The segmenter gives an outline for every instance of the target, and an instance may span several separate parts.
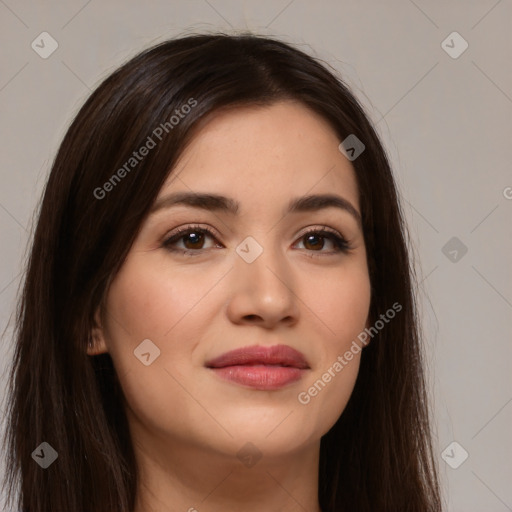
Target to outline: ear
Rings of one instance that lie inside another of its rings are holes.
[[[97,355],[104,353],[108,353],[108,349],[105,341],[104,330],[102,324],[100,307],[97,308],[94,319],[94,324],[90,334],[90,337],[87,349],[87,354],[92,356]]]

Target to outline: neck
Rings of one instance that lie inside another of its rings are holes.
[[[203,512],[215,510],[243,510],[247,512],[305,512],[321,512],[318,502],[318,483],[319,443],[303,447],[294,452],[283,455],[262,454],[256,447],[247,444],[238,457],[236,448],[232,454],[219,453],[209,447],[191,446],[184,442],[172,442],[154,436],[142,438],[134,436],[134,446],[139,473],[135,512],[169,512],[178,510],[190,512]]]

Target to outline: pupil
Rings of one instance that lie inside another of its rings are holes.
[[[321,248],[321,246],[324,244],[319,243],[319,239],[323,237],[313,234],[310,235],[308,235],[307,238],[306,243]],[[310,242],[313,238],[313,242],[314,243],[310,244]],[[317,243],[314,242],[315,238],[317,241]]]
[[[201,237],[204,235],[201,233],[188,233],[190,234],[186,235],[185,244],[190,243],[197,246],[198,242],[201,242]],[[189,239],[192,238],[192,240]]]

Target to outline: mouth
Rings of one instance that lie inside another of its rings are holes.
[[[310,369],[309,364],[302,353],[286,345],[276,345],[271,347],[257,346],[244,347],[223,354],[207,362],[205,366],[211,370],[222,379],[244,386],[260,390],[276,390],[301,379],[306,371]]]

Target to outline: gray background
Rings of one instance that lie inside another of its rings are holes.
[[[0,228],[1,232],[0,301],[0,330],[7,326],[18,288],[34,211],[57,148],[72,117],[101,78],[144,47],[167,38],[192,31],[249,30],[277,36],[332,64],[343,76],[370,113],[391,156],[410,228],[419,276],[421,309],[426,335],[426,352],[436,432],[436,448],[448,512],[499,512],[512,510],[512,387],[511,372],[512,278],[511,253],[512,174],[510,169],[512,121],[512,2],[508,0],[451,1],[403,0],[386,1],[227,0],[163,1],[56,1],[0,0],[0,100],[2,132],[0,158]],[[45,30],[59,43],[56,52],[43,60],[30,45]],[[2,398],[12,345],[9,326],[1,344],[0,394]],[[470,46],[457,58],[452,58],[443,48],[455,53],[463,47],[455,35],[445,39],[456,30]],[[463,448],[470,456],[455,470],[446,461],[459,463]],[[456,236],[455,246],[443,247]],[[454,440],[461,446],[448,447]]]

